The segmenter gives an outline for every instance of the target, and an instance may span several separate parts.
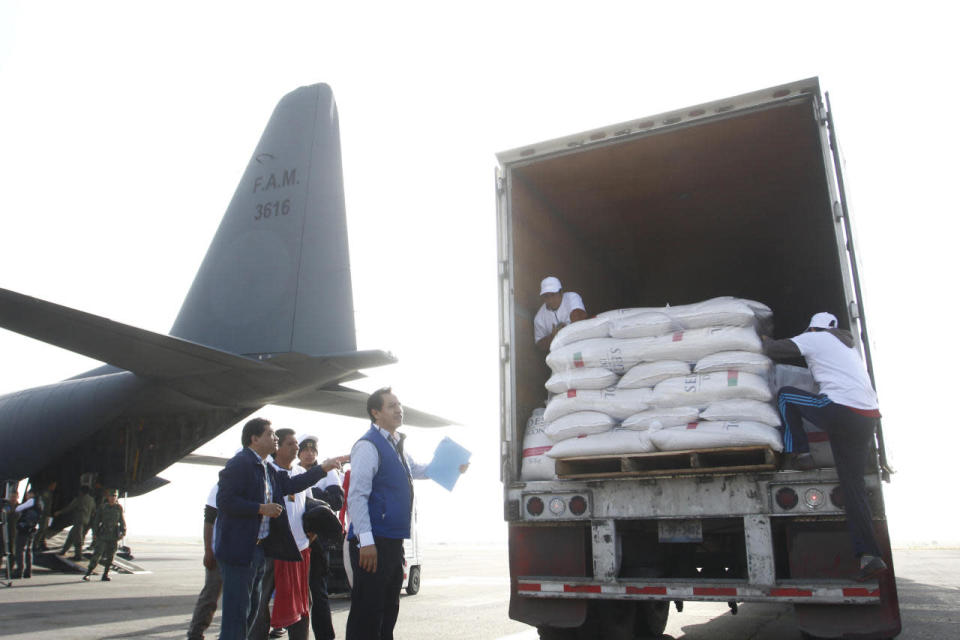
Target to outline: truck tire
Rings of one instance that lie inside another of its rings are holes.
[[[663,633],[667,623],[671,603],[667,601],[642,601],[637,603],[634,628],[634,634],[637,639],[646,638],[659,638]]]
[[[408,581],[406,588],[406,593],[409,595],[416,595],[420,589],[420,578],[421,572],[419,566],[412,566],[410,569]]]

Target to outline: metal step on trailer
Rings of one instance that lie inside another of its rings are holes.
[[[779,455],[767,446],[720,448],[618,455],[588,456],[561,458],[556,460],[556,473],[560,479],[614,478],[704,474],[715,473],[733,473],[755,471],[769,471],[778,469]]]

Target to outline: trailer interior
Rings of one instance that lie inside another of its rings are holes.
[[[506,178],[511,181],[509,211],[513,290],[514,423],[518,440],[533,409],[543,405],[549,371],[533,340],[533,318],[540,305],[539,282],[546,275],[558,275],[566,290],[581,293],[589,315],[616,308],[685,304],[725,294],[767,303],[775,313],[775,337],[787,337],[803,330],[814,311],[831,310],[846,328],[849,324],[833,211],[821,143],[815,94],[802,94],[791,99],[745,111],[719,115],[693,126],[682,124],[512,164]]]

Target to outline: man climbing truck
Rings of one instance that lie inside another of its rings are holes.
[[[734,614],[742,601],[792,604],[803,637],[894,638],[900,631],[899,609],[881,486],[890,474],[879,421],[863,473],[876,541],[885,571],[862,573],[848,537],[843,497],[826,434],[807,424],[813,464],[796,465],[783,456],[782,430],[773,401],[778,387],[811,385],[807,392],[819,392],[801,359],[776,367],[763,355],[760,338],[783,339],[803,333],[813,312],[829,309],[842,329],[849,330],[873,380],[866,319],[832,113],[814,78],[500,153],[497,180],[501,330],[501,459],[511,578],[510,617],[537,627],[541,638],[603,638],[607,640],[660,637],[672,602],[679,612],[685,600],[728,602]],[[542,274],[555,274],[569,289],[581,292],[594,318],[568,327],[583,334],[557,341],[546,360],[534,343],[533,322]],[[748,381],[758,387],[754,405],[775,416],[764,425],[729,417],[706,417],[705,402],[659,404],[667,385],[686,391],[746,389]],[[710,356],[733,356],[750,364],[706,369],[703,354],[649,362],[643,355],[663,342],[681,344],[736,333],[746,346]],[[608,414],[593,409],[573,430],[557,427],[555,407],[587,397],[637,401],[637,416],[612,418],[613,426],[583,426]],[[593,380],[622,385],[631,366],[670,365],[678,378],[651,378],[647,388],[589,387]],[[697,433],[734,442],[750,429],[773,437],[744,446],[666,447],[663,435],[685,443]],[[757,317],[734,327],[685,324],[691,312],[713,314],[719,324],[738,324],[716,309],[745,304]],[[562,437],[565,448],[614,441],[632,443],[623,451],[547,457]],[[638,417],[659,409],[663,415],[644,424]],[[550,378],[553,404],[543,384]]]

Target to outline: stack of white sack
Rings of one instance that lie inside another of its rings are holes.
[[[662,450],[727,447],[760,444],[782,450],[778,415],[771,402],[771,361],[763,355],[760,335],[772,329],[772,311],[760,302],[724,297],[676,307],[620,309],[601,313],[596,318],[571,324],[558,332],[546,361],[553,373],[546,387],[557,395],[551,399],[544,414],[546,432],[554,444],[549,457],[641,453],[650,444]],[[602,386],[616,380],[616,389]],[[683,435],[656,433],[671,430]]]
[[[554,459],[547,455],[553,444],[544,431],[546,425],[543,419],[544,408],[537,408],[528,420],[522,443],[521,480],[551,480],[556,478]]]

